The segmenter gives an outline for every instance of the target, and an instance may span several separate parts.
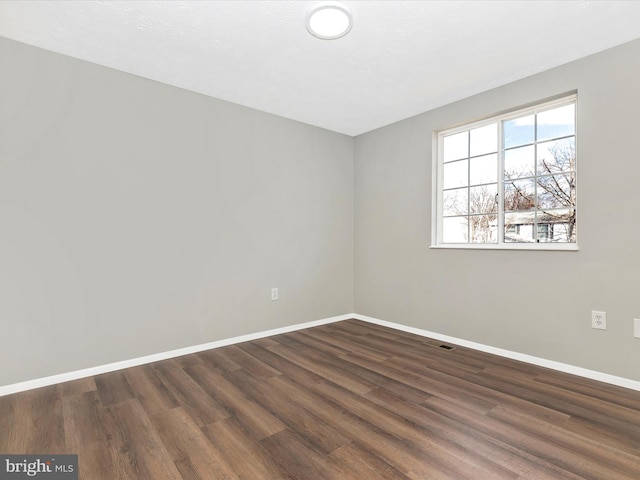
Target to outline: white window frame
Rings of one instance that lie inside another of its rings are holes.
[[[576,185],[576,202],[575,206],[576,214],[576,227],[578,223],[578,190],[577,186],[578,130],[577,122],[578,98],[576,93],[549,101],[538,103],[534,105],[494,116],[478,121],[434,132],[433,136],[435,147],[433,152],[432,177],[432,213],[431,248],[448,249],[544,250],[569,251],[579,251],[577,235],[575,243],[534,242],[526,243],[504,242],[504,162],[503,131],[503,122],[516,118],[573,103],[575,107],[575,124],[576,166],[574,170]],[[498,238],[497,243],[443,243],[442,238],[444,165],[443,138],[447,136],[485,126],[495,123],[498,127],[498,199],[497,223]]]

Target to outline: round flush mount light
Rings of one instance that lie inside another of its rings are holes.
[[[326,1],[314,5],[308,12],[306,18],[306,26],[309,33],[318,38],[328,40],[341,38],[347,34],[352,28],[352,18],[351,11],[343,3],[332,1]]]

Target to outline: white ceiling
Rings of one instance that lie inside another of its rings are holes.
[[[354,12],[353,30],[343,39],[326,41],[312,37],[305,29],[305,13],[316,1],[0,1],[0,35],[12,39],[158,81],[350,135],[356,135],[628,41],[640,37],[640,1],[342,1]]]

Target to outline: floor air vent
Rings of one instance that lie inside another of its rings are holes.
[[[452,350],[454,347],[447,345],[441,344],[443,345],[439,345],[439,349],[440,348],[447,350]]]

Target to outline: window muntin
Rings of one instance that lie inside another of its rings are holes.
[[[437,211],[434,237],[436,246],[458,246],[515,248],[514,246],[537,248],[568,248],[576,245],[576,96],[571,96],[564,99],[462,127],[441,132],[438,137],[436,205]]]

